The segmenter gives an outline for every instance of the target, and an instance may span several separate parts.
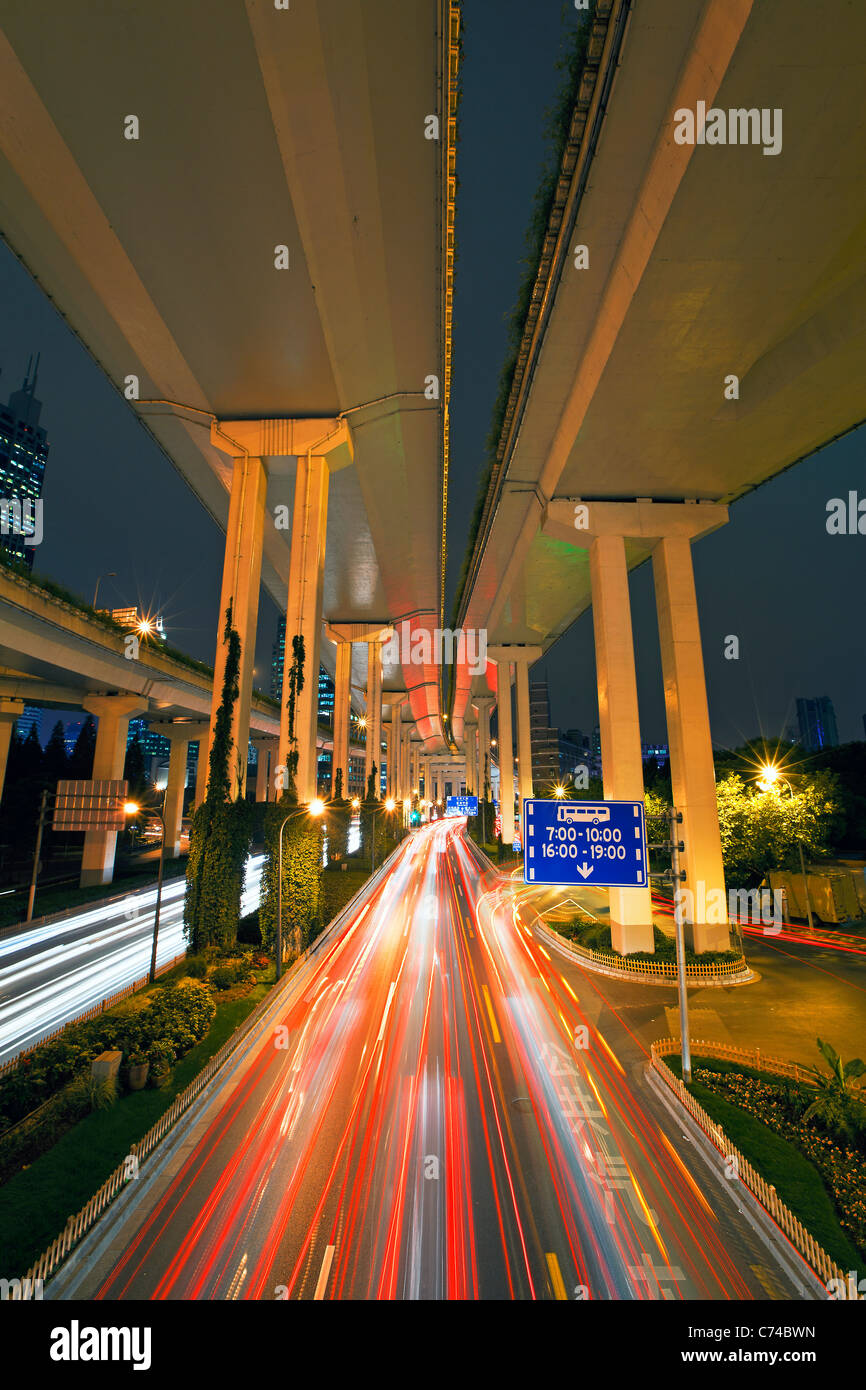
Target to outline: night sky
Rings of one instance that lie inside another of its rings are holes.
[[[209,663],[214,656],[223,535],[27,273],[0,244],[0,397],[20,387],[30,353],[42,352],[37,393],[51,446],[45,481],[44,540],[36,553],[35,568],[91,601],[97,576],[116,570],[118,578],[102,580],[100,606],[138,605],[164,615],[170,643]],[[825,449],[735,505],[730,524],[694,547],[714,741],[731,747],[759,733],[776,738],[791,720],[797,695],[829,695],[835,704],[841,740],[862,738],[866,701],[862,609],[865,537],[826,534],[827,500],[865,489],[863,463],[866,432],[861,429]],[[464,13],[464,61],[458,165],[457,252],[449,537],[449,600],[460,569],[506,341],[505,318],[517,296],[527,223],[544,160],[544,118],[560,79],[555,66],[574,7],[550,0],[527,7],[524,0],[468,1]],[[597,721],[591,618],[587,614],[532,671],[549,676],[554,724],[590,731]],[[666,738],[650,566],[645,566],[631,579],[643,737]],[[255,684],[268,690],[277,608],[262,592]],[[724,660],[723,641],[731,633],[740,637],[740,661]]]

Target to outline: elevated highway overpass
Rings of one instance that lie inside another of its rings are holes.
[[[457,612],[460,626],[485,630],[499,661],[480,679],[458,672],[451,728],[479,779],[479,725],[489,716],[490,696],[517,683],[519,795],[532,795],[527,668],[593,605],[605,796],[636,800],[644,794],[627,574],[650,558],[654,568],[675,802],[683,812],[687,882],[723,887],[709,723],[690,544],[721,524],[738,498],[862,421],[866,338],[864,250],[866,187],[862,178],[864,7],[840,2],[817,8],[807,0],[602,0],[598,7],[497,450]],[[621,949],[652,949],[648,891],[627,890],[610,896],[615,942]],[[726,925],[695,922],[690,927],[697,948],[727,944]],[[504,835],[512,830],[512,759],[502,757]],[[511,694],[500,706],[500,742],[511,744]]]
[[[196,0],[179,7],[168,0],[133,0],[110,18],[87,1],[9,0],[0,29],[0,230],[227,536],[214,700],[218,699],[225,653],[222,618],[229,607],[242,644],[240,688],[232,734],[244,747],[251,715],[252,672],[260,582],[287,614],[287,668],[295,636],[303,639],[307,678],[296,709],[299,795],[316,794],[316,680],[324,619],[336,637],[337,706],[347,710],[351,684],[366,686],[374,749],[381,739],[381,692],[407,693],[411,721],[428,751],[443,751],[438,665],[381,661],[381,639],[393,622],[430,630],[440,622],[443,588],[443,507],[447,483],[458,18],[453,0],[339,0],[278,9],[268,0]],[[286,762],[290,735],[284,710],[279,761]],[[334,774],[349,756],[342,735],[334,757]]]

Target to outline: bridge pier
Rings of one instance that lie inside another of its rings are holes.
[[[233,705],[231,721],[231,749],[229,757],[229,785],[231,799],[242,797],[245,791],[246,769],[262,558],[267,481],[263,458],[240,453],[233,457],[232,481],[220,601],[210,728],[206,746],[206,766],[213,743],[216,718],[220,707],[228,646],[225,637],[226,610],[231,606],[232,622],[240,637],[240,667],[238,675],[238,696]],[[216,437],[213,442],[225,452],[228,441]],[[239,760],[237,750],[243,750]]]
[[[507,656],[501,656],[497,661],[497,704],[499,744],[500,800],[501,832],[503,844],[510,847],[513,842],[515,829],[514,808],[514,757],[512,727],[511,688],[511,663]],[[508,649],[502,648],[503,653],[507,653]],[[495,659],[489,651],[490,659]]]
[[[638,800],[644,793],[625,539],[640,541],[653,557],[674,802],[683,815],[681,835],[685,848],[681,861],[686,873],[686,935],[696,951],[728,948],[728,925],[695,920],[718,897],[708,890],[725,887],[717,812],[714,769],[690,542],[727,523],[728,507],[717,503],[619,502],[582,502],[574,498],[552,500],[545,511],[543,533],[589,551],[605,797]],[[652,950],[649,889],[610,889],[612,936],[617,951]]]
[[[382,701],[382,686],[381,637],[379,636],[367,640],[368,662],[366,705],[365,789],[369,782],[370,773],[375,770],[375,796],[379,798],[381,790]]]
[[[590,547],[590,566],[596,658],[604,798],[641,801],[645,798],[631,614],[624,537],[605,535],[595,537]],[[610,888],[610,920],[613,948],[621,954],[654,950],[650,888]]]
[[[492,799],[491,755],[490,722],[490,713],[495,699],[489,693],[473,697],[473,703],[478,712],[478,781],[479,795],[484,799],[489,793]]]
[[[92,776],[94,780],[122,780],[127,744],[129,718],[146,709],[146,701],[135,695],[89,696],[83,703],[82,707],[97,718],[96,741]],[[80,887],[109,883],[113,880],[117,831],[93,830],[85,832],[80,879]]]
[[[277,741],[273,738],[259,738],[253,737],[253,744],[257,752],[257,761],[255,795],[256,802],[266,802],[273,799],[272,791],[275,787],[274,778],[277,760]]]
[[[730,943],[725,906],[713,914],[723,919],[712,924],[695,919],[702,903],[726,903],[725,881],[719,830],[714,763],[690,539],[684,535],[663,537],[652,551],[671,768],[673,803],[683,815],[685,849],[681,859],[688,890],[685,936],[696,952],[727,949]],[[696,886],[704,883],[703,893]]]
[[[165,828],[165,858],[178,858],[180,854],[180,841],[189,743],[199,740],[200,749],[205,740],[209,726],[203,722],[199,723],[178,721],[152,723],[151,728],[170,741],[169,766],[163,813]]]
[[[467,795],[478,795],[478,771],[477,767],[478,753],[477,742],[478,720],[467,716],[464,720],[464,740],[466,771],[466,779]]]
[[[17,719],[24,713],[24,700],[2,698],[0,702],[0,800],[3,791],[12,732]]]

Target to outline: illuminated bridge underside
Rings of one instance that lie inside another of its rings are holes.
[[[834,5],[823,19],[808,0],[722,0],[705,6],[692,0],[639,0],[626,27],[619,67],[553,301],[540,359],[515,413],[505,478],[489,525],[479,536],[461,616],[465,625],[490,628],[490,641],[551,645],[590,604],[587,554],[540,532],[547,501],[557,498],[733,501],[862,420],[866,358],[866,279],[863,268],[866,185],[862,179],[863,85],[866,8]],[[782,108],[783,151],[765,157],[760,146],[686,146],[673,143],[674,110],[702,100],[721,108]],[[627,542],[629,566],[646,560],[651,543]],[[460,733],[468,676],[463,672],[455,712],[455,732]],[[739,376],[739,400],[724,399],[725,377]],[[574,247],[589,248],[589,269],[574,268]],[[611,61],[616,3],[601,68]],[[587,156],[582,147],[576,180]]]
[[[231,459],[210,445],[207,411],[224,420],[349,416],[354,454],[331,477],[323,617],[334,622],[382,622],[417,616],[433,623],[439,610],[442,403],[424,398],[425,377],[442,374],[441,303],[440,142],[424,139],[425,116],[441,109],[438,88],[443,19],[439,0],[340,0],[279,10],[263,1],[176,4],[169,0],[127,4],[113,17],[84,0],[58,5],[9,0],[0,32],[0,230],[117,386],[137,375],[142,399],[183,404],[138,406],[147,426],[216,521],[226,527]],[[263,582],[280,606],[285,605],[289,573],[289,532],[266,525]],[[411,699],[420,730],[433,748],[439,736],[437,674],[432,668]],[[268,457],[268,509],[293,502],[295,460]],[[385,671],[385,687],[408,685],[399,668]],[[139,139],[123,138],[128,115],[139,117]],[[289,269],[274,268],[278,246],[288,247]]]

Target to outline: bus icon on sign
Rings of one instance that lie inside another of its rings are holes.
[[[610,811],[608,806],[595,804],[572,804],[560,806],[557,811],[557,821],[561,823],[580,823],[597,825],[602,821],[610,821]]]

